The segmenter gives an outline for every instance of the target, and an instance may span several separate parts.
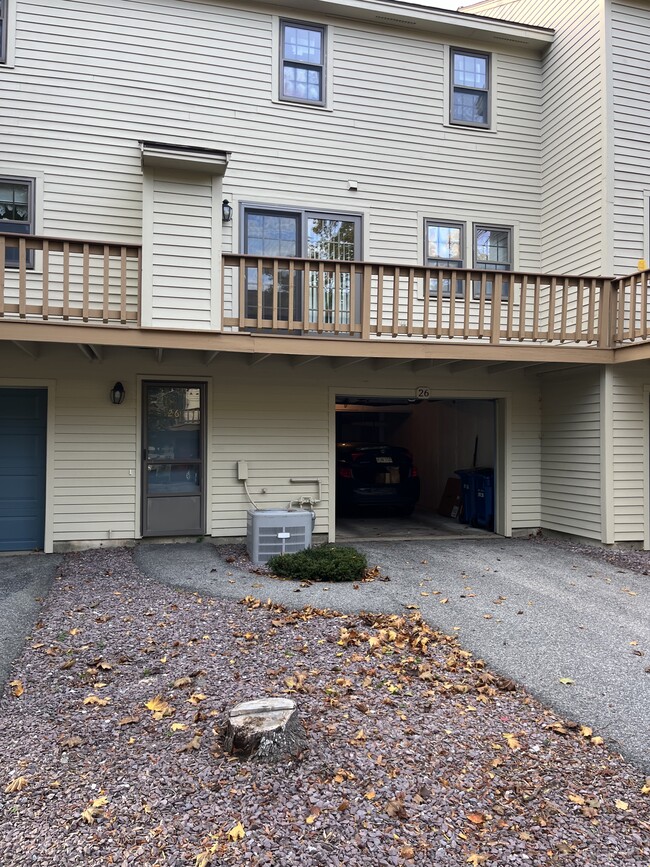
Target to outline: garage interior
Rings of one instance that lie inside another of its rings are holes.
[[[492,526],[485,528],[474,526],[453,508],[458,501],[449,497],[448,481],[452,478],[451,489],[458,490],[460,480],[455,471],[476,467],[494,468],[496,457],[496,401],[476,399],[366,397],[336,395],[336,443],[374,443],[405,448],[411,452],[420,480],[420,498],[412,516],[401,517],[390,507],[362,507],[336,516],[336,540],[341,543],[382,538],[399,539],[427,539],[474,538],[492,535]]]

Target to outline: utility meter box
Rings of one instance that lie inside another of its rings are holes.
[[[257,564],[264,564],[273,556],[286,553],[292,553],[310,548],[312,540],[313,512],[304,510],[273,510],[252,510],[248,512],[247,527],[247,548],[250,559]]]

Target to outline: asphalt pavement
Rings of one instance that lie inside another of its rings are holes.
[[[133,551],[138,566],[151,577],[170,585],[236,601],[249,594],[297,609],[307,604],[348,613],[363,611],[397,613],[417,604],[429,625],[459,636],[463,645],[488,663],[491,669],[514,680],[563,717],[592,727],[610,745],[650,774],[650,578],[552,544],[490,537],[482,540],[424,541],[366,543],[356,545],[390,580],[357,585],[321,583],[305,586],[252,573],[237,563],[227,563],[214,544],[141,544]]]
[[[18,556],[0,556],[0,690],[9,677],[12,663],[23,647],[26,635],[31,631],[37,619],[41,601],[46,595],[61,560],[59,555],[30,554]]]

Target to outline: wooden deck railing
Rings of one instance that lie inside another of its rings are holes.
[[[612,336],[614,345],[621,345],[648,340],[650,335],[650,270],[645,270],[612,281],[612,286],[617,298],[617,302],[614,316],[612,320]]]
[[[85,322],[118,323],[125,324],[138,322],[139,314],[140,270],[140,247],[135,245],[57,239],[48,237],[0,234],[0,319],[45,320],[79,320]]]
[[[607,278],[546,275],[478,270],[428,268],[420,266],[229,255],[224,256],[224,327],[245,330],[255,329],[296,333],[349,335],[364,338],[408,338],[482,341],[497,344],[505,342],[564,343],[609,345],[612,314],[612,284]]]

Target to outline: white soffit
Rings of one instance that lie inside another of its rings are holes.
[[[168,171],[192,172],[219,176],[225,173],[230,157],[230,152],[190,146],[174,145],[163,143],[142,141],[139,142],[142,154],[142,166],[149,168],[161,168]]]

